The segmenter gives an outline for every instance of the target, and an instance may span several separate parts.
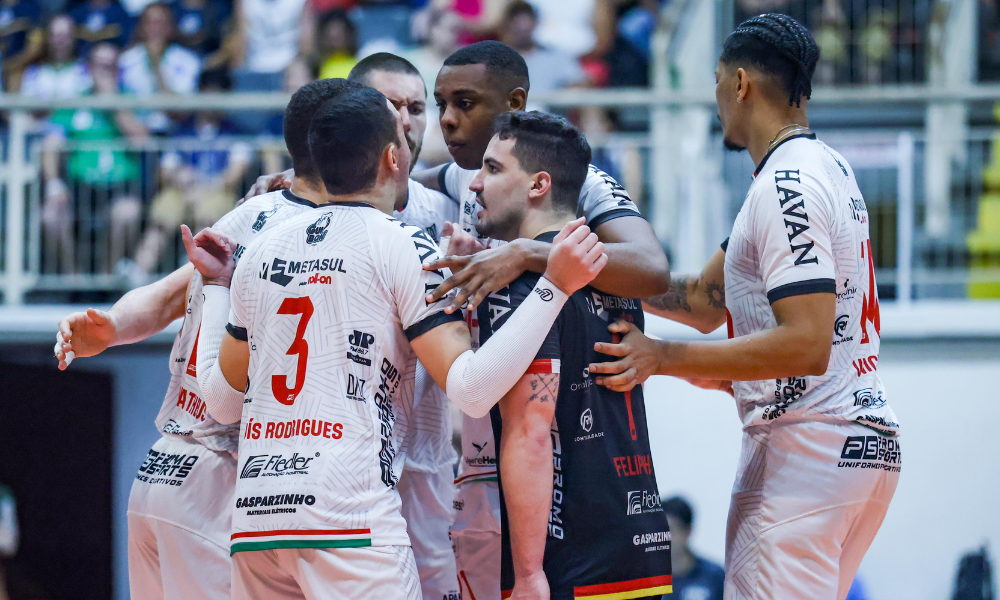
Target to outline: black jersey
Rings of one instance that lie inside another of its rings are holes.
[[[598,597],[625,599],[659,595],[671,592],[670,539],[666,517],[661,508],[648,439],[646,418],[641,385],[624,394],[597,385],[589,373],[589,364],[609,359],[593,350],[596,341],[613,342],[607,324],[623,318],[643,328],[641,301],[609,295],[587,286],[572,295],[557,318],[529,371],[560,373],[560,384],[552,428],[554,479],[553,494],[543,565],[553,600]],[[481,344],[485,343],[532,291],[540,275],[526,272],[507,287],[490,295],[478,308]],[[514,581],[507,516],[500,477],[502,546],[501,585],[504,599],[509,597]],[[502,421],[498,406],[491,411],[499,461]],[[555,234],[550,232],[535,239],[551,241]]]

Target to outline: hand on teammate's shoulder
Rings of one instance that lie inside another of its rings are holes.
[[[604,245],[585,223],[582,217],[566,224],[553,241],[544,275],[547,279],[569,295],[593,281],[607,263],[608,258],[604,251]]]

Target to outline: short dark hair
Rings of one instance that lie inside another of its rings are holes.
[[[354,23],[345,11],[341,9],[332,9],[320,15],[317,30],[322,35],[323,30],[331,23],[336,22],[343,23],[346,29],[347,35],[347,52],[353,57],[358,51],[358,41],[357,28]]]
[[[504,16],[505,20],[510,21],[515,17],[523,14],[531,17],[537,21],[538,17],[537,12],[531,4],[523,0],[514,0],[508,4],[504,12]]]
[[[367,57],[358,62],[351,70],[348,76],[348,80],[368,85],[369,75],[373,72],[403,73],[423,78],[414,65],[404,58],[388,52],[378,52]]]
[[[376,183],[382,152],[388,144],[402,145],[397,130],[397,122],[387,105],[386,96],[371,88],[350,81],[354,85],[335,98],[326,101],[316,113],[310,126],[308,139],[311,155],[328,192],[335,195],[351,194],[368,190]]]
[[[315,180],[319,179],[320,175],[313,161],[309,146],[309,129],[314,116],[325,102],[336,97],[347,90],[362,87],[360,84],[342,79],[331,78],[318,80],[305,85],[293,94],[286,108],[283,123],[283,130],[286,147],[292,159],[292,164],[297,176]]]
[[[513,153],[522,169],[528,172],[548,172],[552,179],[552,200],[554,206],[576,213],[581,190],[586,178],[591,158],[591,149],[584,135],[563,117],[536,111],[516,111],[499,115],[495,122],[495,131],[501,140],[515,139]]]
[[[486,40],[460,48],[447,57],[442,66],[485,65],[487,73],[505,88],[503,93],[507,93],[519,87],[528,92],[530,83],[527,66],[522,56],[510,46],[498,41]]]
[[[232,81],[227,69],[218,68],[216,69],[204,70],[199,74],[198,87],[199,90],[212,89],[219,89],[225,91],[229,91],[232,86]]]
[[[693,523],[693,511],[689,503],[683,498],[679,496],[674,496],[662,502],[662,507],[665,514],[676,517],[684,526],[690,529]]]
[[[789,105],[801,106],[801,97],[811,98],[811,81],[821,51],[812,35],[801,23],[786,15],[770,13],[756,16],[742,23],[727,37],[719,60],[726,64],[745,62],[779,79],[784,89],[789,95]]]

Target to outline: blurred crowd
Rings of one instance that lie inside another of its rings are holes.
[[[521,51],[530,69],[532,99],[568,87],[648,86],[653,32],[664,9],[680,0],[155,0],[0,0],[0,74],[4,91],[40,99],[69,99],[92,95],[192,94],[199,92],[292,92],[317,77],[345,77],[357,61],[373,52],[388,51],[407,57],[423,75],[429,91],[445,58],[461,45],[484,39],[498,39]],[[165,253],[182,221],[197,227],[211,223],[232,206],[241,186],[262,170],[280,168],[280,157],[262,164],[260,156],[236,141],[251,136],[281,136],[281,115],[246,111],[186,113],[167,111],[100,111],[77,109],[36,115],[42,151],[43,272],[125,273],[138,283],[145,274],[170,268],[175,260]],[[926,80],[925,42],[935,14],[936,0],[735,0],[735,23],[761,12],[787,12],[812,28],[823,51],[815,80],[818,84],[915,82]],[[1000,26],[996,0],[980,0],[980,73],[1000,78]],[[582,112],[572,115],[587,131],[646,127],[644,114]],[[431,108],[422,158],[429,166],[449,159]],[[176,146],[169,151],[135,152],[166,141]]]

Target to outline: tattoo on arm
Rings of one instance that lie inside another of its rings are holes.
[[[707,283],[705,287],[709,305],[718,310],[723,310],[726,308],[725,299],[725,290],[723,285],[719,282],[712,281]]]
[[[525,404],[538,400],[538,403],[555,402],[558,394],[559,380],[559,374],[546,373],[534,374],[530,382],[532,392]]]
[[[688,312],[692,310],[688,302],[688,286],[689,278],[681,275],[680,277],[672,278],[669,291],[660,296],[646,299],[647,303],[661,310],[672,311],[684,310]]]

